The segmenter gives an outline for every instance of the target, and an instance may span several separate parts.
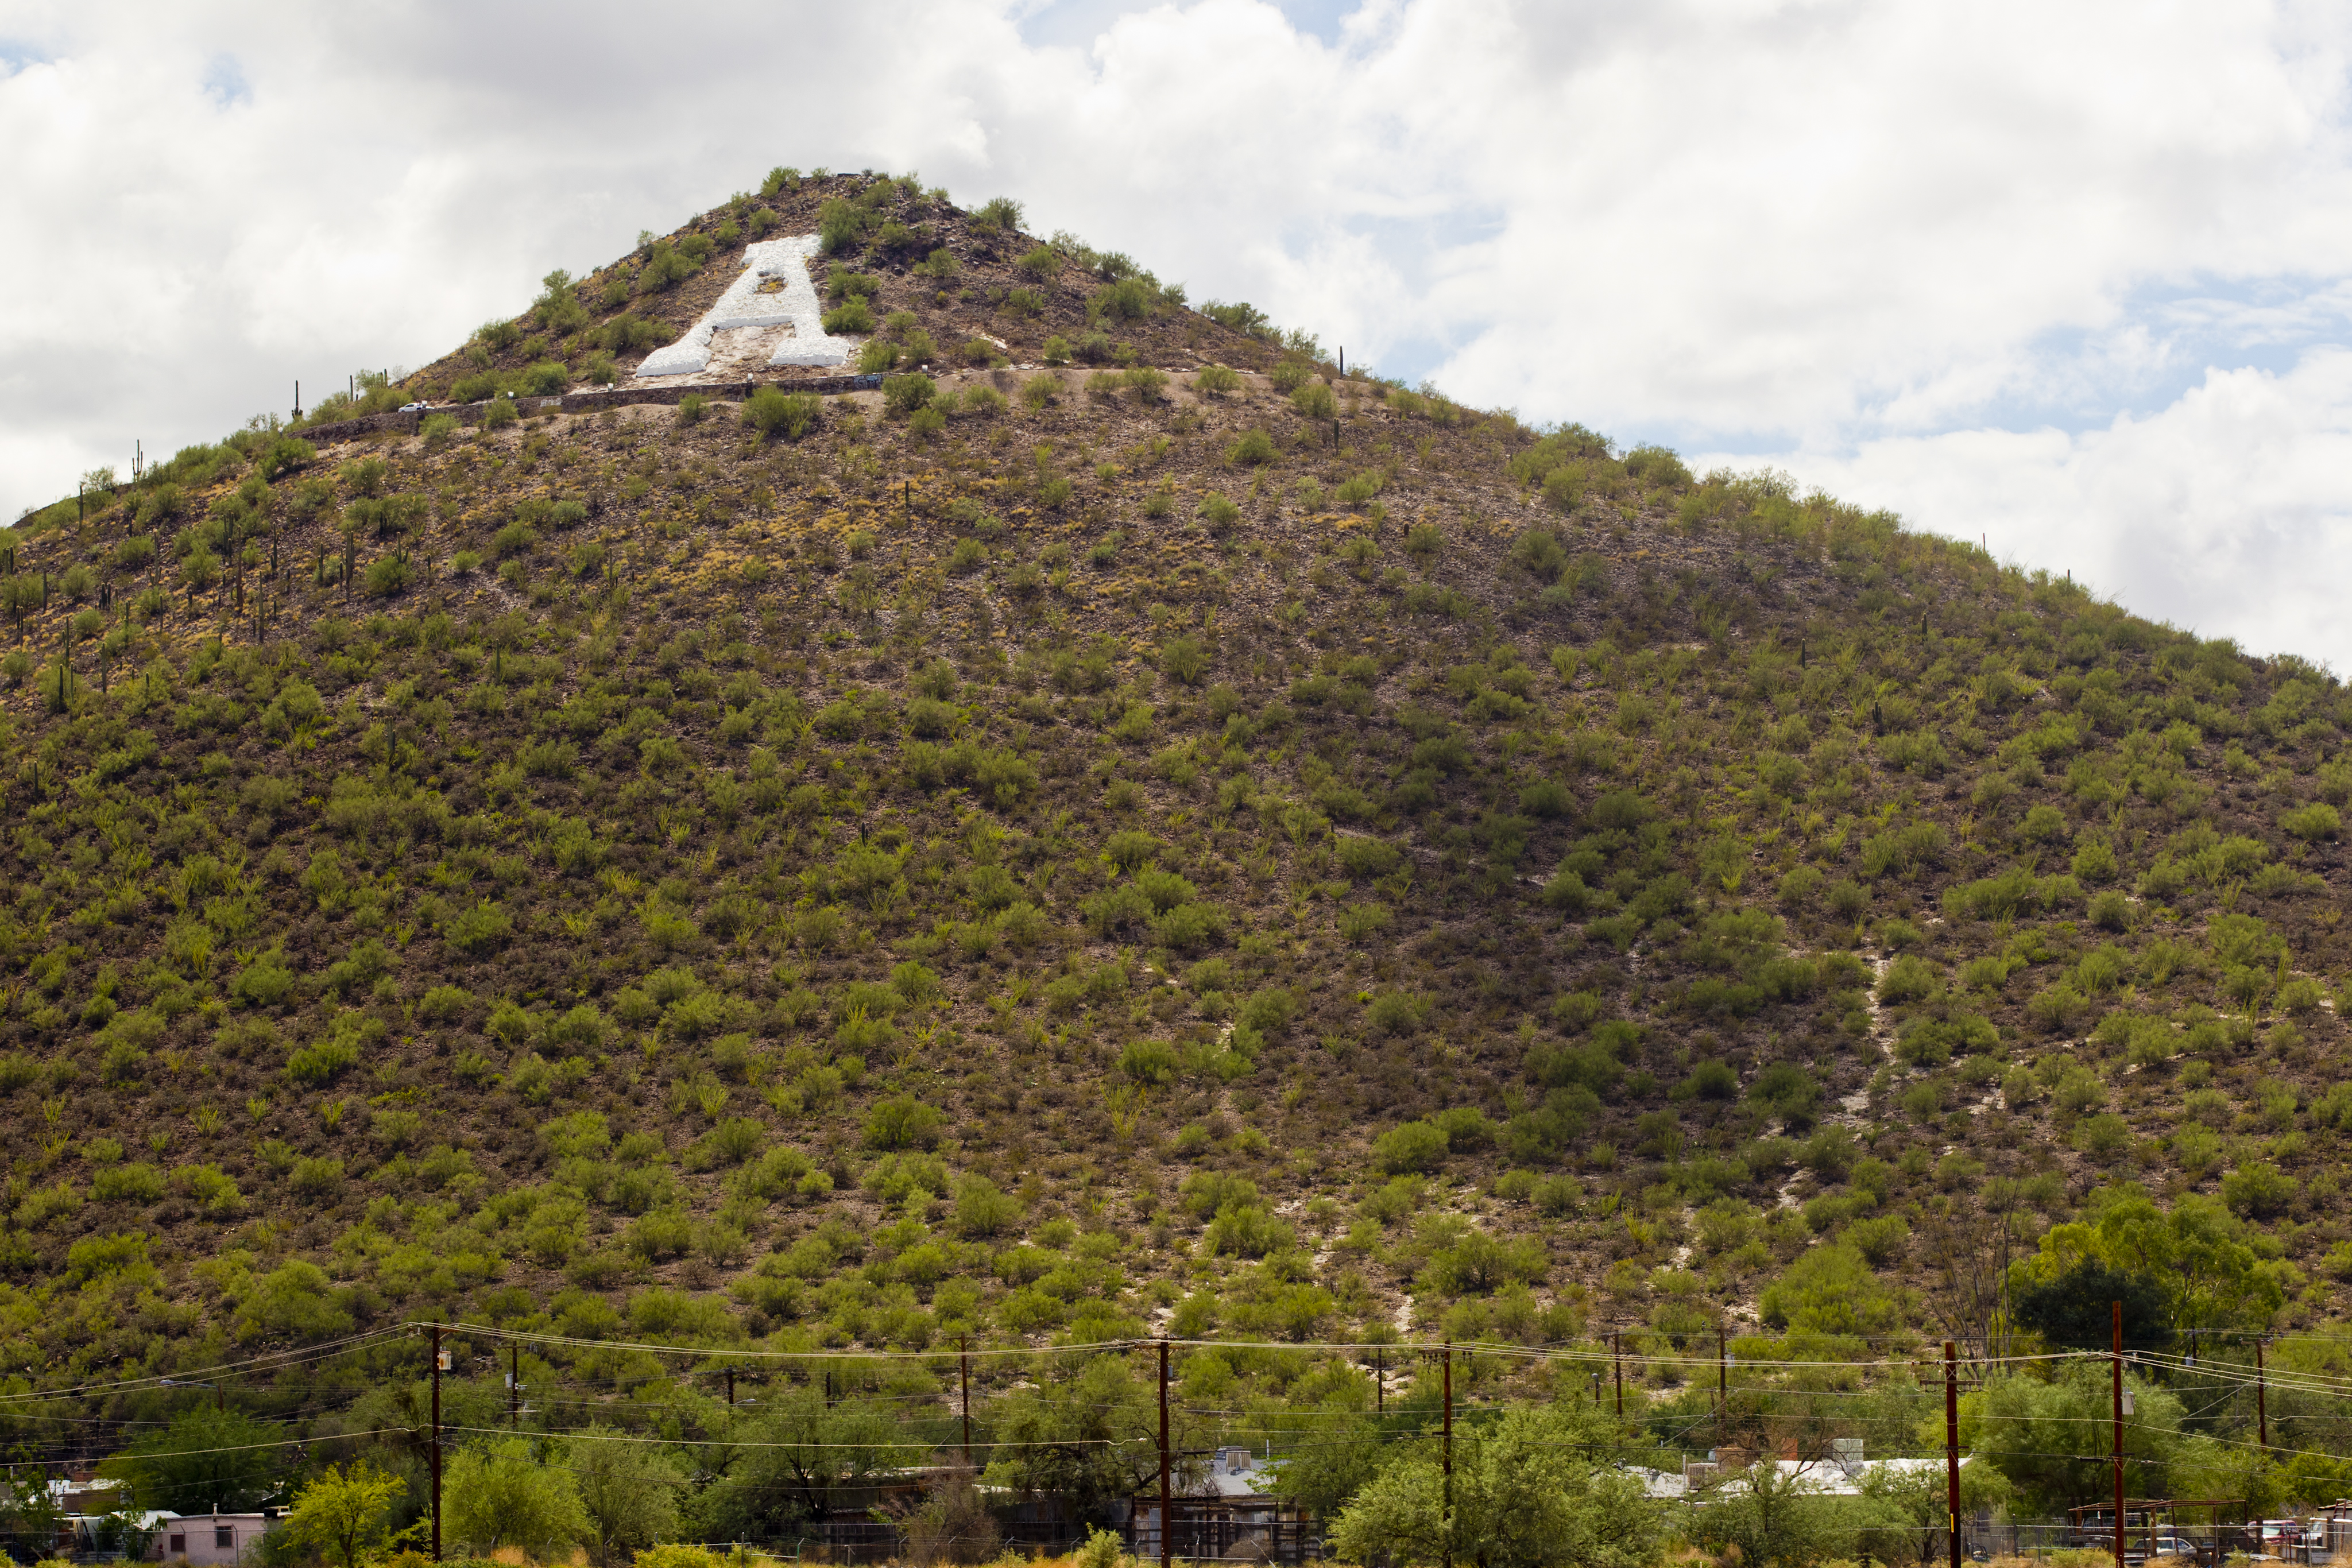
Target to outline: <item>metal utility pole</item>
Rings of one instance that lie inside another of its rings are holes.
[[[1444,1568],[1453,1568],[1452,1530],[1454,1519],[1453,1453],[1452,1347],[1449,1341],[1444,1348],[1443,1375],[1443,1393],[1444,1406],[1443,1430],[1444,1511],[1441,1524],[1444,1545],[1443,1553]]]
[[[2125,1485],[2123,1406],[2123,1313],[2120,1301],[2111,1302],[2112,1343],[2111,1359],[2112,1383],[2113,1469],[2113,1488],[2115,1516],[2113,1547],[2116,1568],[2126,1568]]]
[[[442,1466],[440,1376],[444,1357],[441,1346],[442,1327],[436,1322],[431,1326],[431,1439],[429,1456],[432,1493],[432,1556],[436,1563],[442,1559]]]
[[[1168,1394],[1169,1344],[1163,1337],[1158,1345],[1159,1464],[1159,1538],[1160,1568],[1171,1568],[1172,1550],[1172,1531]]]
[[[961,1396],[961,1459],[968,1469],[971,1465],[971,1427],[968,1339],[960,1339],[960,1377]]]
[[[1615,1387],[1615,1416],[1622,1420],[1623,1414],[1623,1392],[1621,1331],[1612,1330],[1612,1358]]]
[[[1961,1544],[1958,1514],[1960,1502],[1960,1493],[1957,1407],[1957,1354],[1955,1342],[1948,1340],[1945,1343],[1945,1407],[1947,1432],[1947,1479],[1949,1568],[1960,1568]]]
[[[512,1344],[510,1348],[509,1395],[509,1411],[510,1429],[519,1429],[520,1385],[519,1358],[520,1354],[519,1344]]]

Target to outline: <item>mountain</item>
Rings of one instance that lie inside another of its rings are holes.
[[[687,1343],[888,1348],[1176,1338],[1586,1343],[1613,1329],[1656,1353],[1858,1356],[1953,1336],[1980,1353],[2065,1343],[2126,1284],[2147,1343],[2319,1327],[2342,1313],[2344,1134],[2346,691],[2319,667],[2200,639],[1881,514],[1410,389],[1072,239],[1024,235],[1014,203],[965,211],[908,180],[776,172],[763,186],[480,330],[455,353],[32,514],[7,538],[0,1110],[11,1149],[0,1348],[30,1385],[159,1373],[429,1318]],[[817,235],[809,279],[854,363],[771,366],[782,327],[723,330],[700,377],[634,377],[743,277],[747,246]],[[1240,1352],[1188,1362],[1235,1407],[1278,1407],[1308,1364]],[[18,1427],[40,1454],[104,1453],[126,1429]],[[1664,1362],[1643,1374],[1663,1411],[1707,1404]],[[299,1405],[294,1373],[256,1383],[257,1409]]]

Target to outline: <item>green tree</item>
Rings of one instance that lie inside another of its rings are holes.
[[[1822,1497],[1822,1478],[1806,1469],[1784,1470],[1776,1460],[1765,1459],[1723,1476],[1706,1493],[1691,1529],[1694,1539],[1724,1559],[1765,1568],[1793,1568],[1850,1554],[1864,1523],[1900,1526],[1900,1518],[1888,1510],[1855,1508],[1847,1499]]]
[[[743,1539],[778,1531],[796,1521],[825,1511],[841,1492],[864,1486],[883,1472],[919,1460],[923,1448],[906,1440],[893,1406],[852,1396],[829,1406],[821,1389],[803,1385],[771,1397],[761,1416],[740,1433],[749,1446],[732,1450],[729,1469],[695,1498],[694,1524],[703,1534]]]
[[[340,1559],[345,1568],[355,1568],[361,1558],[377,1556],[395,1542],[390,1521],[396,1503],[406,1495],[406,1482],[360,1459],[344,1468],[331,1464],[299,1490],[288,1513],[285,1527],[292,1540],[317,1552]]]
[[[988,1482],[1023,1491],[1057,1492],[1071,1499],[1084,1516],[1113,1499],[1131,1496],[1158,1483],[1157,1407],[1152,1391],[1121,1359],[1093,1359],[1073,1377],[1009,1393],[991,1411],[998,1439],[1004,1444],[985,1472]],[[1178,1450],[1198,1450],[1207,1444],[1190,1418],[1179,1418],[1171,1435]],[[1199,1469],[1196,1459],[1184,1469],[1187,1481]]]
[[[2028,1374],[1996,1375],[1982,1390],[1961,1397],[1961,1442],[1976,1458],[2000,1471],[2032,1514],[2051,1514],[2105,1493],[2112,1474],[2109,1443],[2112,1396],[2109,1369],[2103,1365],[2070,1364],[2046,1380]],[[2137,1409],[2125,1427],[2126,1483],[2131,1496],[2168,1496],[2168,1464],[2179,1448],[2182,1406],[2172,1391],[2128,1379]]]
[[[529,1440],[509,1437],[460,1451],[447,1467],[445,1478],[445,1518],[452,1533],[482,1556],[509,1545],[541,1558],[588,1537],[592,1530],[571,1471],[548,1465]]]
[[[101,1472],[127,1481],[141,1509],[186,1513],[247,1511],[257,1506],[271,1487],[284,1455],[275,1448],[289,1436],[282,1425],[206,1405],[179,1413],[163,1430],[141,1439],[103,1465]]]
[[[1656,1561],[1664,1542],[1664,1522],[1638,1479],[1592,1458],[1614,1437],[1608,1419],[1591,1407],[1573,1404],[1507,1410],[1487,1429],[1456,1434],[1452,1517],[1445,1517],[1445,1485],[1438,1455],[1427,1440],[1376,1475],[1340,1511],[1330,1534],[1334,1552],[1344,1560],[1366,1563],[1383,1552],[1402,1563],[1437,1563],[1450,1552],[1454,1563],[1484,1568],[1632,1568]]]
[[[618,1440],[611,1429],[593,1426],[569,1443],[569,1461],[590,1528],[589,1539],[600,1568],[611,1568],[616,1553],[652,1544],[677,1530],[677,1500],[687,1480],[663,1449],[638,1441]]]
[[[2096,1301],[2065,1301],[2067,1276],[2093,1262],[2140,1282],[2138,1290],[2108,1299],[2126,1301],[2127,1337],[2133,1326],[2135,1304],[2150,1291],[2161,1296],[2170,1333],[2178,1336],[2265,1327],[2284,1301],[2285,1265],[2263,1260],[2250,1242],[2248,1226],[2212,1197],[2191,1194],[2166,1212],[2136,1183],[2119,1183],[2094,1193],[2085,1205],[2084,1219],[2048,1229],[2035,1254],[2012,1265],[2010,1280],[2011,1300],[2061,1314],[2051,1322],[2057,1333],[2091,1338],[2100,1349],[2109,1343],[2093,1322],[2073,1322],[2074,1318],[2096,1318]]]

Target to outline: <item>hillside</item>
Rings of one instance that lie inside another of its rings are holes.
[[[422,371],[313,410],[313,426],[402,404],[611,384],[701,315],[759,236],[824,232],[839,263],[816,280],[884,387],[800,402],[713,368],[711,402],[515,418],[513,405],[324,444],[268,421],[26,520],[8,539],[0,1110],[11,1146],[0,1358],[29,1385],[162,1373],[428,1317],[692,1344],[894,1349],[1176,1338],[1589,1345],[1615,1329],[1653,1353],[1860,1358],[1957,1336],[1977,1354],[2068,1343],[2062,1312],[2001,1294],[2116,1278],[2147,1295],[2148,1344],[2331,1326],[2351,1267],[2343,1026],[2347,692],[2323,670],[2200,640],[1892,518],[1387,383],[1239,306],[1198,309],[1129,263],[894,181],[777,174],[767,187],[543,298]],[[1183,1362],[1203,1420],[1332,1395],[1307,1361],[1193,1352]],[[16,1427],[44,1458],[106,1453],[126,1427]],[[1663,1361],[1641,1379],[1663,1411],[1712,1396]],[[291,1372],[256,1407],[327,1421]],[[152,1387],[93,1408],[118,1422],[165,1407]],[[2315,1404],[2305,1448],[2343,1436]]]

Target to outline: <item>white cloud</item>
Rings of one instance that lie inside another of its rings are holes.
[[[2273,624],[2345,663],[2352,631],[2318,613],[2284,623],[2254,573],[2281,559],[2326,558],[2352,492],[2329,457],[2351,402],[2331,367],[2352,286],[2352,183],[2343,93],[2352,20],[2340,7],[2244,2],[2154,12],[2121,2],[1854,6],[1796,0],[1548,5],[1518,0],[1367,0],[1335,27],[1328,0],[1286,11],[1260,1],[817,5],[719,0],[659,12],[633,4],[292,9],[256,3],[155,7],[100,3],[13,6],[0,51],[0,215],[13,239],[0,267],[0,508],[47,498],[86,465],[205,436],[360,366],[425,361],[487,316],[517,308],[549,267],[588,266],[753,182],[769,163],[915,169],[968,199],[1019,195],[1038,228],[1070,227],[1207,295],[1248,298],[1366,360],[1527,415],[1756,455],[1890,497],[1931,526],[2014,538],[2021,558],[2081,562],[2136,604],[2263,644]],[[2233,440],[2252,419],[2279,445],[2253,486]],[[2118,556],[2105,518],[2146,511],[2168,520]]]
[[[2079,434],[1979,429],[1871,441],[1849,456],[1790,454],[1770,464],[1858,505],[1898,510],[1916,526],[1987,543],[1999,559],[2072,576],[2133,610],[2210,636],[2234,635],[2254,652],[2297,652],[2352,674],[2352,611],[2340,588],[2352,572],[2352,350],[2313,350],[2284,376],[2255,370],[2216,372],[2158,414]]]

